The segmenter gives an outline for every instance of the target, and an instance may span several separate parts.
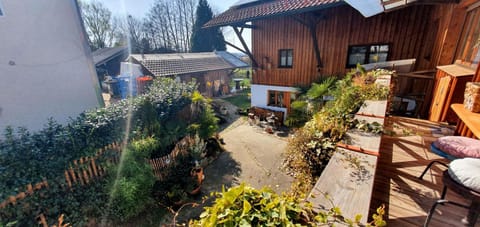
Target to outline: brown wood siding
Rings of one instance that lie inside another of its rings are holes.
[[[254,72],[253,84],[264,84],[284,86],[293,86],[309,84],[314,81],[321,75],[344,75],[347,71],[346,64],[349,45],[357,45],[381,43],[386,43],[390,44],[389,60],[417,58],[417,70],[433,68],[431,62],[436,62],[439,55],[432,47],[424,44],[427,38],[441,41],[438,32],[436,37],[428,37],[428,32],[437,32],[430,29],[434,24],[430,19],[435,10],[448,10],[448,7],[442,8],[431,6],[413,6],[392,12],[371,17],[366,19],[354,9],[345,5],[315,12],[325,18],[318,23],[317,30],[318,41],[323,67],[319,73],[316,69],[316,63],[311,36],[307,28],[289,16],[263,20],[254,22],[255,28],[252,33],[252,52],[259,64],[259,68]],[[292,69],[278,68],[278,49],[293,49],[293,65]],[[298,18],[305,18],[306,14],[298,14]],[[429,59],[424,58],[429,55]]]
[[[228,94],[230,89],[228,86],[230,79],[229,75],[231,74],[231,70],[216,70],[212,71],[197,73],[186,74],[180,75],[182,82],[191,82],[194,78],[198,84],[198,90],[204,95],[208,97],[215,97],[221,94]]]
[[[472,81],[475,82],[480,82],[480,64],[477,68],[476,73]]]

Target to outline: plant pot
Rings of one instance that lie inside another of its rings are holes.
[[[192,196],[200,194],[201,190],[201,185],[199,186],[191,191],[190,190],[189,195],[193,195]]]
[[[201,190],[201,186],[205,177],[204,174],[203,169],[201,166],[197,166],[197,167],[192,168],[191,172],[191,176],[195,182],[195,183],[199,186],[188,192],[191,195],[197,195],[199,194]]]

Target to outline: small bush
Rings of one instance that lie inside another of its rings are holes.
[[[366,73],[360,69],[349,74],[343,79],[336,82],[334,88],[330,90],[326,89],[332,87],[333,80],[328,79],[322,84],[316,84],[306,94],[312,98],[319,97],[327,92],[335,98],[328,102],[318,111],[313,113],[311,119],[301,128],[296,131],[294,135],[289,141],[284,162],[285,167],[296,177],[296,181],[293,185],[293,193],[297,195],[305,194],[313,185],[307,186],[305,182],[309,182],[313,184],[320,175],[335,151],[336,144],[343,138],[348,129],[359,123],[353,119],[355,114],[367,99],[377,100],[386,98],[388,94],[388,88],[380,87],[373,83],[372,79],[377,76],[389,72],[381,71],[377,71]],[[291,120],[291,124],[299,122]],[[304,108],[304,105],[299,105],[300,108]]]
[[[199,92],[194,92],[192,96],[193,113],[198,113],[199,115],[198,121],[190,126],[191,132],[194,134],[198,134],[202,139],[206,139],[212,136],[218,129],[218,124],[219,119],[216,117],[214,112],[210,104],[210,100],[205,99]]]
[[[200,216],[199,220],[190,221],[190,226],[208,227],[212,226],[292,226],[297,224],[306,225],[312,222],[309,226],[313,226],[313,213],[310,208],[302,207],[299,199],[291,196],[280,196],[267,187],[259,190],[249,187],[244,184],[231,188],[227,191],[223,191],[215,194],[217,197],[212,207],[206,207],[204,212]]]
[[[65,187],[64,171],[68,168],[72,161],[82,157],[92,156],[100,148],[115,141],[131,140],[135,141],[125,150],[123,167],[119,167],[121,172],[113,200],[114,208],[110,213],[113,218],[123,220],[136,215],[149,203],[153,179],[151,168],[145,161],[153,156],[157,157],[169,153],[176,142],[187,134],[187,125],[192,124],[199,124],[204,135],[210,135],[216,129],[215,120],[209,112],[196,118],[191,118],[191,122],[182,121],[178,116],[181,111],[190,108],[193,93],[196,87],[193,83],[183,84],[167,78],[160,78],[155,80],[148,92],[144,95],[120,101],[108,107],[87,111],[74,118],[66,125],[61,125],[50,119],[43,129],[37,132],[30,132],[23,128],[15,129],[9,127],[5,129],[4,136],[0,140],[0,201],[25,190],[25,185],[39,182],[46,178],[50,185],[48,191],[35,193],[20,201],[14,206],[0,210],[0,223],[17,221],[28,226],[35,225],[35,217],[42,211],[49,220],[55,220],[61,213],[65,213],[67,222],[83,225],[88,218],[102,216],[106,211],[105,207],[114,182],[111,179],[109,188],[102,178],[81,188],[76,186],[71,191]],[[202,109],[209,103],[203,102],[197,105]],[[109,177],[117,176],[113,169]],[[104,165],[105,159],[96,163]],[[153,136],[155,139],[140,139]],[[198,120],[203,116],[202,123]],[[133,197],[137,202],[132,202]]]
[[[155,180],[151,167],[146,160],[150,157],[151,153],[158,148],[158,141],[152,138],[142,139],[144,140],[133,141],[123,152],[123,157],[119,166],[112,169],[114,173],[112,174],[111,183],[113,186],[111,198],[111,202],[109,212],[110,217],[114,220],[124,221],[136,216],[145,210],[146,207],[153,202],[151,195],[152,190]]]
[[[325,226],[334,226],[338,224],[342,226],[363,226],[360,222],[362,215],[357,215],[352,219],[342,216],[340,208],[333,205],[329,210],[328,208],[317,213],[313,212],[313,205],[308,202],[302,201],[297,197],[289,195],[279,195],[268,188],[263,188],[259,190],[249,187],[242,183],[241,185],[231,188],[227,191],[223,190],[222,193],[215,193],[216,198],[212,207],[204,207],[205,211],[200,216],[198,220],[191,220],[189,226],[207,227],[222,226]],[[384,210],[383,206],[377,209],[377,214],[373,214],[373,222],[365,224],[367,227],[374,226],[386,226],[386,222],[383,220]]]

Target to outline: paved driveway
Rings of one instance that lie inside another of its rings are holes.
[[[203,184],[210,190],[220,186],[218,189],[221,190],[221,185],[214,179],[217,177],[223,177],[232,182],[228,183],[224,181],[229,186],[238,184],[244,182],[256,188],[261,188],[264,186],[268,186],[278,192],[281,192],[289,190],[293,178],[287,175],[280,169],[282,161],[282,155],[288,142],[284,139],[264,132],[258,128],[249,125],[243,118],[238,118],[232,125],[219,134],[224,139],[227,152],[223,153],[216,161],[206,168],[207,178]],[[230,173],[226,175],[223,173]]]
[[[202,187],[202,196],[206,196],[215,191],[221,193],[223,185],[227,188],[246,182],[247,184],[259,189],[265,186],[268,186],[278,193],[289,191],[293,178],[287,175],[280,169],[282,162],[281,156],[285,149],[287,143],[286,139],[275,135],[265,133],[261,129],[251,126],[244,119],[237,116],[229,126],[220,132],[220,136],[224,139],[225,143],[226,152],[221,153],[217,159],[204,169],[205,177]],[[195,207],[185,207],[179,214],[177,223],[183,223],[193,218],[198,218],[205,205],[209,205],[212,201],[210,201]],[[166,218],[165,223],[172,223],[170,219]],[[200,203],[201,199],[199,196],[196,201]]]

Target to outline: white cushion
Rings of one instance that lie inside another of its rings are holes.
[[[456,182],[461,184],[470,189],[480,192],[480,159],[472,158],[465,158],[463,159],[457,159],[450,162],[448,172],[449,174]]]

